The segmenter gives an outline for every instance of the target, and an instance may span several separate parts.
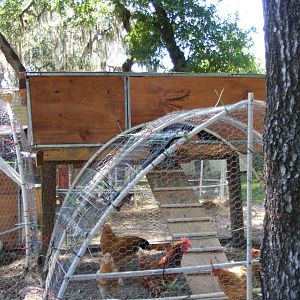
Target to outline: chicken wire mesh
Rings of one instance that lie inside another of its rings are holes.
[[[184,299],[188,296],[201,299],[246,299],[246,179],[245,168],[247,148],[247,100],[231,106],[175,112],[152,122],[139,126],[117,136],[96,152],[80,171],[67,191],[58,213],[46,260],[47,277],[45,281],[44,299],[96,299],[111,298],[128,299],[169,298]],[[263,193],[261,185],[262,167],[261,151],[262,141],[261,135],[265,107],[262,102],[254,101],[253,148],[254,155],[253,172],[253,218],[254,244],[260,242],[263,213],[262,205]],[[257,268],[253,271],[254,287],[260,287]]]
[[[21,270],[28,269],[30,265],[36,259],[39,246],[38,237],[38,231],[36,225],[35,190],[33,166],[32,160],[29,149],[28,141],[23,129],[10,104],[0,98],[0,199],[0,272],[2,275],[0,281],[1,291],[0,298],[5,296],[7,291],[7,287],[11,285],[11,278],[15,278],[16,284],[20,283],[20,279],[23,275]],[[9,297],[14,297],[10,289]]]

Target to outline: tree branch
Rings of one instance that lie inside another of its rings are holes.
[[[0,49],[1,51],[4,55],[7,61],[11,66],[17,75],[18,75],[19,72],[25,72],[26,70],[15,51],[12,48],[6,39],[2,34],[0,31]]]
[[[106,29],[105,29],[101,32],[97,29],[95,34],[92,39],[91,36],[89,41],[86,45],[81,56],[80,61],[80,69],[82,70],[84,66],[84,61],[88,54],[91,52],[94,42],[98,39],[99,35],[103,35],[110,31],[111,29],[111,27],[110,27]]]
[[[155,24],[158,29],[161,33],[162,37],[174,66],[174,71],[181,72],[186,70],[187,64],[184,55],[183,51],[181,51],[179,47],[176,43],[175,37],[172,25],[165,10],[162,5],[163,4],[153,0],[152,3],[155,9],[156,14],[158,18],[158,22]]]

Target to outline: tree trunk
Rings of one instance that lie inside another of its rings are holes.
[[[18,75],[19,72],[25,72],[26,70],[22,63],[21,63],[19,58],[6,39],[2,34],[0,31],[0,49],[4,55],[7,61],[11,66],[17,75]]]
[[[265,174],[266,180],[266,192],[265,205],[266,213],[264,223],[264,236],[262,246],[262,270],[263,298],[275,300],[284,299],[300,299],[300,59],[300,2],[289,0],[263,0],[265,19],[266,41],[266,53],[267,75],[266,79],[267,89],[267,105],[264,134]]]
[[[169,53],[171,59],[174,66],[173,70],[176,72],[182,72],[186,71],[187,65],[184,55],[183,50],[182,52],[176,42],[172,25],[168,17],[166,12],[161,3],[156,3],[160,1],[151,1],[155,9],[156,14],[158,21],[156,25],[162,34],[162,38],[164,42]]]
[[[41,203],[42,205],[42,223],[41,232],[43,237],[44,237],[40,254],[38,262],[42,265],[44,263],[48,248],[48,244],[50,240],[54,225],[56,205],[56,162],[43,162],[42,165],[41,179],[42,195]]]

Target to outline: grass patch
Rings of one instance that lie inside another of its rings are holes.
[[[252,201],[253,205],[262,205],[264,201],[264,193],[260,183],[253,175],[252,188],[252,194],[253,198]],[[241,176],[242,194],[242,198],[244,203],[246,203],[247,197],[247,176],[248,175],[244,174]],[[261,174],[257,174],[260,176],[261,176]]]

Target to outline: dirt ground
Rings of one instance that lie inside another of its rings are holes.
[[[166,224],[161,217],[160,211],[158,206],[151,194],[141,195],[136,197],[136,203],[127,204],[118,212],[113,213],[108,220],[117,234],[132,235],[138,235],[144,237],[151,243],[155,243],[171,241]],[[0,252],[0,263],[2,255],[12,255],[11,261],[5,260],[7,263],[0,265],[0,299],[6,300],[23,299],[26,292],[28,300],[39,299],[41,293],[38,268],[34,269],[30,277],[26,276],[23,267],[23,258],[22,253],[17,254]],[[65,297],[65,299],[76,300],[90,300],[101,299],[98,286],[95,281],[84,281],[80,282],[71,282],[68,287]],[[214,225],[219,235],[222,239],[226,237],[230,240],[230,228],[229,207],[216,204],[208,208],[204,208],[206,213],[214,219]],[[124,285],[117,288],[114,292],[115,297],[120,297],[123,299],[149,298],[149,292],[140,285],[138,279],[129,278],[124,280]],[[76,274],[82,274],[95,273],[99,268],[99,260],[102,254],[97,249],[99,246],[99,235],[93,239],[90,250],[82,260]],[[260,242],[262,235],[263,206],[253,206],[253,238],[256,245]],[[227,260],[239,260],[244,259],[246,251],[230,247],[226,243],[221,245],[226,248]],[[188,287],[183,279],[179,279],[171,293],[167,296],[183,295],[188,293]],[[134,270],[138,269],[138,256],[130,264],[126,266],[126,270]],[[151,251],[152,256],[162,257],[164,252],[158,251]],[[31,286],[38,286],[37,289],[29,291]]]

